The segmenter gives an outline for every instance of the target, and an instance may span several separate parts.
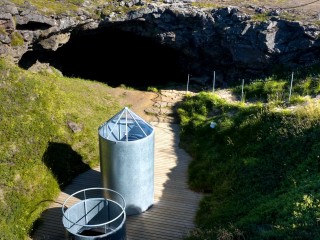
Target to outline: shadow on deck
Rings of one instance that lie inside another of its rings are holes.
[[[140,239],[152,240],[155,239],[181,239],[186,236],[194,227],[193,221],[202,195],[189,190],[187,182],[187,171],[191,158],[184,150],[179,148],[179,127],[177,124],[163,123],[152,123],[155,129],[155,158],[154,167],[155,171],[154,176],[154,203],[152,207],[143,213],[138,215],[128,216],[126,223],[127,233],[127,239],[131,240]],[[100,168],[99,166],[94,169],[88,170],[74,179],[71,184],[67,186],[52,205],[41,215],[42,223],[32,236],[34,240],[65,239],[65,230],[62,224],[62,212],[61,208],[63,203],[67,197],[75,192],[86,188],[97,187],[101,187],[101,179]]]

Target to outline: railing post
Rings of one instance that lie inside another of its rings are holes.
[[[84,189],[84,200],[85,214],[85,224],[87,224],[88,223],[87,218],[87,211],[86,198],[86,192]]]
[[[294,73],[292,72],[291,80],[290,87],[289,95],[288,102],[290,103],[291,96],[292,92],[293,80]]]
[[[213,92],[212,90],[213,94],[215,90],[215,80],[216,76],[215,75],[215,71],[213,71]]]
[[[242,79],[242,86],[241,97],[241,101],[243,101],[244,95],[244,79]]]
[[[189,92],[188,88],[189,90],[189,77],[190,79],[189,75],[191,74],[188,73],[187,86],[187,93]]]

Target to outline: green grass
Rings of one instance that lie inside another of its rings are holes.
[[[257,80],[252,82],[248,84],[245,84],[243,89],[245,94],[246,99],[250,101],[261,101],[266,102],[266,101],[270,102],[273,101],[280,102],[285,100],[286,95],[286,91],[288,88],[288,82],[287,82],[283,80],[273,80],[272,78],[265,80]],[[242,86],[237,86],[232,89],[233,93],[238,95],[241,96],[241,94]]]
[[[43,13],[48,14],[58,14],[72,11],[76,11],[79,7],[84,1],[85,0],[68,0],[64,1],[46,0],[45,1],[41,0],[30,0],[29,3]],[[23,0],[12,0],[12,2],[18,5],[22,5],[26,2]]]
[[[21,46],[25,43],[24,42],[23,38],[21,34],[17,32],[13,32],[11,36],[11,46],[15,47],[20,46]]]
[[[189,168],[189,184],[192,189],[207,193],[201,202],[196,218],[197,228],[187,239],[269,239],[320,239],[320,230],[318,226],[320,215],[320,138],[320,109],[317,102],[310,101],[294,110],[290,110],[274,108],[272,103],[229,103],[210,93],[201,93],[194,97],[188,97],[179,110],[181,122],[181,145],[192,155],[193,160]],[[211,122],[216,122],[217,126],[213,129],[209,127]]]
[[[38,219],[42,211],[52,202],[63,187],[77,174],[99,163],[98,140],[97,128],[119,110],[118,104],[104,90],[109,87],[100,83],[76,79],[65,78],[53,73],[34,74],[10,64],[4,60],[0,60],[0,143],[0,229],[0,239],[27,239],[29,234],[32,230],[34,222]],[[74,133],[68,126],[67,122],[75,122],[82,130]]]
[[[72,16],[77,16],[77,11],[83,7],[84,0],[66,0],[62,1],[50,0],[30,0],[29,3],[33,6],[40,12],[46,15],[67,13]],[[100,18],[100,14],[95,11],[97,6],[103,6],[101,13],[103,16],[111,13],[112,12],[116,12],[120,13],[125,14],[132,10],[138,9],[140,7],[134,6],[129,8],[124,6],[119,6],[119,2],[111,0],[94,0],[96,1],[91,1],[90,6],[85,11],[91,13],[91,17],[96,18]],[[23,0],[13,0],[12,2],[19,6],[23,6],[26,2]]]
[[[288,75],[286,80],[284,77],[276,77],[274,76],[264,80],[258,79],[244,85],[243,89],[246,100],[250,102],[255,101],[267,102],[274,105],[282,105],[287,102],[289,97],[291,76]],[[316,97],[320,92],[320,75],[316,73],[312,74],[308,72],[304,73],[298,71],[294,76],[292,91],[292,95],[290,101],[291,105],[292,104],[300,103],[308,101],[310,97]],[[232,88],[231,91],[235,94],[240,97],[241,96],[242,86],[239,85]]]
[[[252,21],[261,22],[265,22],[269,20],[272,17],[268,15],[269,13],[267,12],[265,13],[257,13],[252,15],[251,18]]]
[[[160,90],[156,87],[150,87],[152,86],[148,87],[147,86],[147,91],[154,92],[154,93],[158,93],[159,91]]]

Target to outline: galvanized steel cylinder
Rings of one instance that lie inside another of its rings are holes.
[[[100,167],[102,176],[102,185],[106,188],[112,189],[122,194],[126,202],[126,215],[138,214],[144,212],[153,204],[154,190],[154,131],[153,127],[127,108],[125,108],[99,128]]]

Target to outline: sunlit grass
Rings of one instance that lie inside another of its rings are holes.
[[[192,155],[193,160],[189,168],[189,184],[192,189],[208,193],[202,201],[197,216],[197,229],[185,239],[271,239],[320,239],[320,232],[317,226],[320,215],[319,207],[320,147],[320,141],[318,137],[320,133],[320,103],[315,97],[319,77],[313,77],[311,82],[308,77],[293,83],[293,92],[289,103],[288,98],[288,81],[276,81],[270,78],[268,82],[260,81],[254,82],[245,87],[246,95],[260,102],[252,100],[249,105],[244,102],[228,102],[211,93],[202,93],[193,97],[188,97],[179,110],[179,114],[181,121],[181,145]],[[216,123],[214,128],[209,127],[212,122]],[[279,98],[276,93],[281,93],[284,97]],[[311,95],[299,95],[303,93]]]
[[[36,74],[23,70],[1,59],[0,64],[0,129],[0,211],[1,215],[0,222],[0,239],[26,239],[35,221],[43,210],[52,202],[59,192],[61,187],[66,185],[75,175],[91,166],[99,164],[98,139],[98,127],[120,109],[116,100],[106,93],[107,86],[101,83],[76,79],[65,78],[55,73],[51,74],[46,73]],[[80,128],[79,132],[74,132],[67,126],[70,121],[77,124]],[[58,164],[59,168],[54,166]]]
[[[63,13],[67,11],[71,12],[72,11],[76,11],[80,5],[85,1],[83,0],[68,0],[64,1],[46,0],[45,1],[41,0],[30,0],[29,3],[35,7],[41,12],[48,14],[58,14]],[[18,5],[22,5],[25,4],[25,0],[12,0],[12,2]]]

